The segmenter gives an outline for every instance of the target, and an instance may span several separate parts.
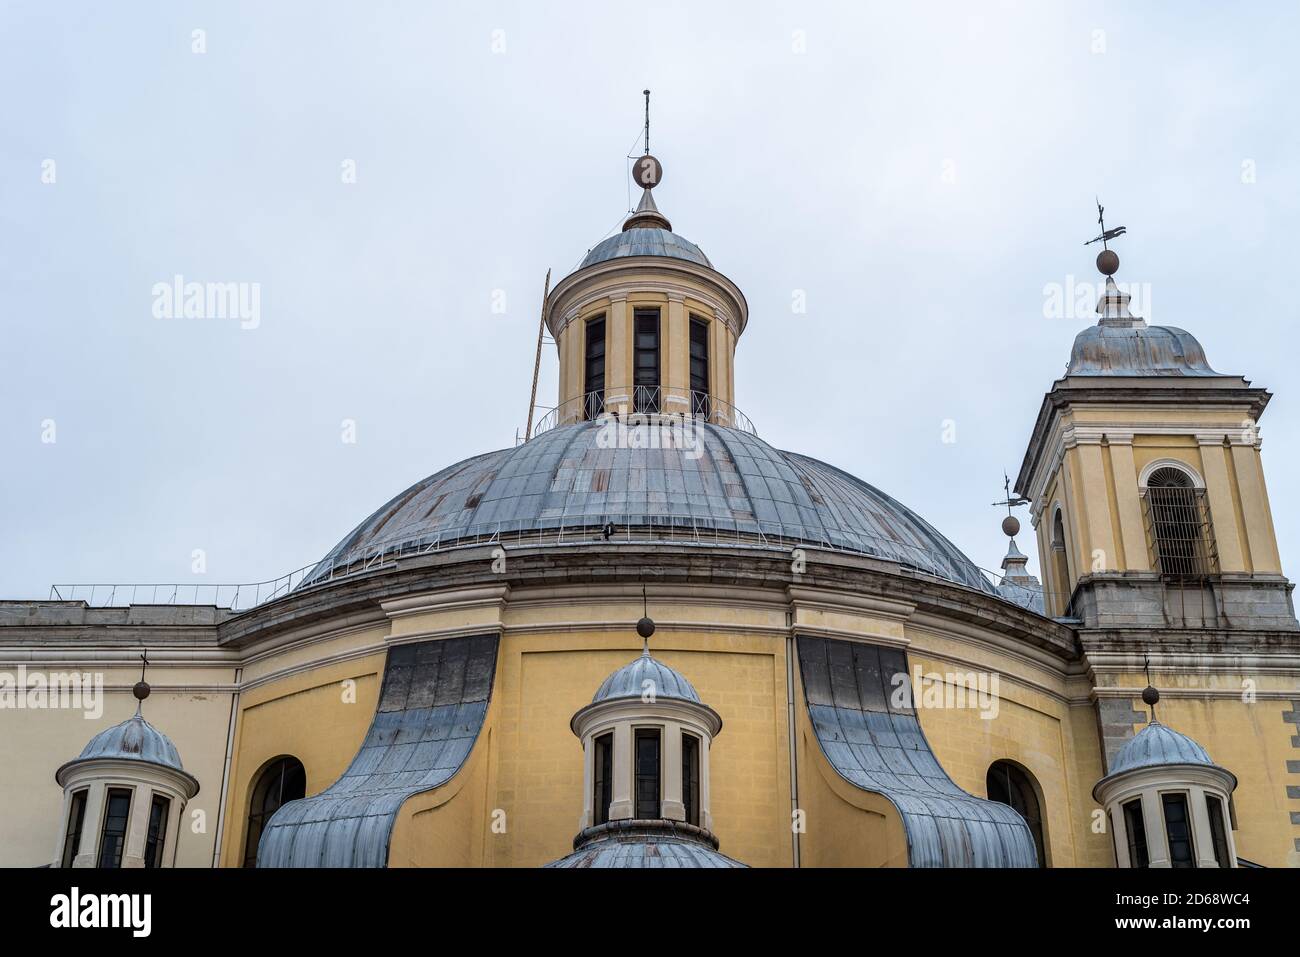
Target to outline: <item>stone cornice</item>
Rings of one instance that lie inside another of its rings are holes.
[[[1074,405],[1104,406],[1121,410],[1149,410],[1154,407],[1175,407],[1182,410],[1199,408],[1219,412],[1245,409],[1250,418],[1257,423],[1272,396],[1266,389],[1252,387],[1241,377],[1225,377],[1208,381],[1174,377],[1124,378],[1096,377],[1095,381],[1076,377],[1058,380],[1044,398],[1013,490],[1038,505],[1046,481],[1060,465],[1061,430],[1056,423]],[[1182,424],[1136,428],[1131,421],[1116,422],[1116,430],[1123,433],[1170,434],[1222,433],[1235,431],[1211,427],[1199,428]],[[1106,432],[1108,427],[1090,424],[1088,429]],[[1257,438],[1253,441],[1243,440],[1235,444],[1258,444]]]

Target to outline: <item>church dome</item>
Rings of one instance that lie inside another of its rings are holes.
[[[610,260],[627,257],[644,256],[664,257],[684,260],[712,269],[712,264],[700,248],[693,243],[667,229],[654,227],[632,227],[613,235],[599,243],[589,251],[580,264],[580,269]]]
[[[657,698],[685,700],[695,703],[701,703],[698,693],[688,680],[674,669],[650,656],[648,650],[634,660],[608,676],[593,697],[592,703],[624,698],[640,698],[646,686],[645,682],[649,681]]]
[[[1153,326],[1113,327],[1097,325],[1088,328],[1079,333],[1074,342],[1067,375],[1076,376],[1216,376],[1220,374],[1210,367],[1203,348],[1191,334],[1175,327]]]
[[[575,852],[544,867],[560,869],[603,868],[633,869],[646,868],[743,868],[747,866],[719,852],[717,838],[702,829],[685,823],[665,820],[626,820],[613,822],[583,831],[575,840]]]
[[[1131,295],[1120,289],[1109,275],[1096,311],[1101,315],[1098,324],[1083,330],[1074,341],[1067,376],[1219,376],[1210,366],[1202,346],[1189,332],[1173,327],[1151,326],[1130,311]]]
[[[1207,751],[1193,739],[1159,722],[1152,721],[1119,749],[1110,767],[1110,776],[1138,768],[1166,765],[1198,765],[1215,766]]]
[[[794,542],[876,557],[990,594],[997,592],[975,565],[938,531],[895,499],[852,476],[816,459],[778,450],[750,433],[712,425],[695,425],[693,448],[628,447],[632,442],[609,442],[610,423],[590,421],[555,428],[520,445],[466,459],[414,484],[362,522],[303,580],[309,586],[340,566],[382,553],[500,541],[575,537],[588,529],[593,535],[610,522],[616,535],[627,528],[651,528],[673,543]]]
[[[77,758],[63,765],[56,774],[56,778],[60,777],[66,769],[90,760],[105,759],[138,761],[171,769],[193,780],[196,792],[199,783],[184,771],[178,750],[168,736],[154,727],[137,712],[134,716],[95,735],[85,747]]]

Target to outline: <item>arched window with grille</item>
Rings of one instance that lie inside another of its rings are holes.
[[[1184,581],[1202,579],[1217,572],[1217,561],[1208,502],[1203,488],[1198,487],[1191,474],[1177,466],[1160,466],[1152,471],[1146,481],[1144,492],[1146,526],[1153,567],[1163,578]]]
[[[1011,761],[998,760],[989,767],[986,777],[986,789],[989,800],[1009,805],[1025,819],[1033,836],[1039,867],[1047,867],[1044,837],[1044,823],[1037,787],[1025,770]]]
[[[266,822],[285,803],[305,797],[305,770],[301,762],[289,755],[274,760],[265,766],[255,781],[251,794],[243,867],[256,867],[259,841]]]

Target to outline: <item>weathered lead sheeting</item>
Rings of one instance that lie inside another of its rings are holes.
[[[544,867],[561,869],[578,868],[744,868],[744,864],[727,857],[703,844],[689,841],[674,841],[655,838],[628,842],[609,840],[591,843],[560,860],[549,863]]]
[[[1221,375],[1210,367],[1202,346],[1190,333],[1175,327],[1136,325],[1128,327],[1091,326],[1079,333],[1074,343],[1067,372],[1069,376],[1167,376],[1204,377]]]
[[[304,581],[307,586],[350,557],[397,542],[450,544],[476,538],[589,527],[595,532],[608,520],[617,525],[678,527],[725,535],[774,536],[847,550],[894,561],[989,594],[998,594],[970,560],[922,518],[886,494],[848,474],[815,459],[778,450],[749,433],[710,425],[699,425],[700,444],[693,448],[602,447],[602,423],[594,421],[555,428],[519,446],[465,460],[417,483],[366,519]]]
[[[853,641],[802,636],[797,639],[802,681],[813,727],[826,758],[843,778],[858,787],[885,797],[900,811],[907,837],[910,867],[1035,867],[1037,862],[1034,838],[1023,818],[1010,806],[968,795],[949,778],[930,749],[912,706],[907,658],[902,650]],[[900,685],[908,690],[901,696],[892,695]]]
[[[322,793],[284,805],[271,818],[259,842],[258,867],[386,867],[391,832],[400,806],[412,795],[444,784],[460,769],[475,743],[484,720],[492,688],[499,638],[492,635],[434,640],[395,646],[389,650],[378,708],[361,748],[342,777]]]
[[[654,256],[686,260],[712,269],[709,259],[697,245],[676,234],[665,229],[650,227],[634,227],[614,234],[593,247],[584,258],[579,268],[618,258],[637,256]]]

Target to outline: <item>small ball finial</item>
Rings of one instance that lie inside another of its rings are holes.
[[[634,182],[640,187],[646,189],[654,189],[662,179],[662,165],[653,155],[646,153],[634,161],[632,175]]]
[[[1144,703],[1149,706],[1153,706],[1157,704],[1160,699],[1159,691],[1152,685],[1148,685],[1143,691],[1141,696]]]
[[[148,698],[151,692],[151,687],[146,681],[142,680],[135,683],[132,690],[135,698],[141,702]]]
[[[1021,526],[1019,520],[1013,515],[1007,515],[1003,520],[1001,525],[1003,533],[1009,537],[1013,537],[1019,533]]]
[[[1105,249],[1098,254],[1096,261],[1097,268],[1102,275],[1113,276],[1118,270],[1120,263],[1118,256],[1113,250]]]
[[[637,634],[644,639],[647,639],[655,633],[655,623],[650,617],[645,616],[638,620],[636,627]]]

